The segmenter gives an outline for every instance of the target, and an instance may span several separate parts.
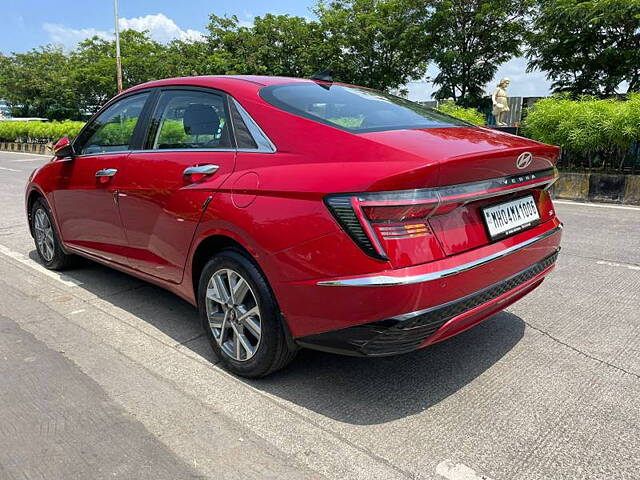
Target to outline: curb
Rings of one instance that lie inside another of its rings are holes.
[[[37,143],[29,143],[7,142],[0,142],[0,151],[18,152],[39,154],[48,155],[52,154],[52,144],[50,143],[45,144]]]
[[[551,193],[554,198],[589,202],[612,203],[640,205],[640,175],[605,174],[595,173],[581,173],[561,172],[560,179],[552,186]]]

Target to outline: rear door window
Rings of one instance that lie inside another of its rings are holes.
[[[373,131],[461,126],[470,126],[467,123],[411,101],[378,91],[357,87],[314,83],[310,82],[296,84],[276,85],[265,87],[260,91],[261,96],[268,102],[282,110],[336,127],[357,133]]]
[[[152,119],[150,132],[146,148],[155,150],[178,149],[232,149],[230,126],[226,105],[226,98],[222,95],[206,92],[186,90],[167,90],[161,92]]]

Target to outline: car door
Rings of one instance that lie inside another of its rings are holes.
[[[71,247],[116,263],[127,264],[126,255],[127,241],[118,210],[116,192],[118,180],[124,169],[127,157],[134,146],[139,120],[150,96],[149,92],[143,92],[119,99],[109,106],[90,122],[74,143],[75,156],[61,161],[58,181],[53,194],[57,219],[64,242]]]
[[[159,90],[151,118],[144,151],[134,152],[129,156],[124,174],[119,180],[118,193],[120,213],[129,243],[129,254],[132,268],[161,279],[176,283],[181,281],[186,259],[193,236],[204,209],[217,190],[234,170],[235,147],[229,119],[227,99],[225,95],[212,90],[173,87]]]

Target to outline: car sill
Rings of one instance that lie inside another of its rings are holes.
[[[402,277],[396,277],[384,275],[367,276],[337,280],[321,281],[316,284],[320,286],[338,286],[361,287],[374,287],[407,285],[426,282],[443,278],[458,274],[472,269],[506,256],[551,236],[562,230],[562,225],[559,225],[552,229],[518,244],[484,257],[455,267],[433,272],[417,275]]]

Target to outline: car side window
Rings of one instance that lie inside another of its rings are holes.
[[[161,93],[153,116],[147,148],[155,149],[232,149],[230,130],[231,126],[228,117],[225,97],[214,93],[185,90],[168,90]]]
[[[91,154],[117,152],[130,150],[134,131],[146,101],[150,93],[141,93],[118,101],[109,107],[94,120],[83,133],[79,141],[80,145],[78,149],[80,154]]]
[[[230,108],[232,117],[237,145],[238,149],[247,149],[251,150],[259,148],[258,147],[250,132],[242,118],[234,102],[231,102]]]

